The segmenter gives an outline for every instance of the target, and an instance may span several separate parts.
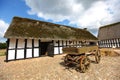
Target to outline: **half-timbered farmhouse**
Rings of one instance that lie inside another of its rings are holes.
[[[101,27],[100,26],[98,36],[99,42],[99,47],[110,48],[120,48],[120,22],[119,22],[112,24]]]
[[[25,59],[29,58],[40,57],[41,55],[45,55],[52,56],[55,54],[62,54],[62,48],[65,47],[81,47],[82,41],[86,41],[86,43],[91,44],[97,40],[97,38],[90,33],[90,32],[85,29],[74,28],[72,27],[62,25],[54,24],[52,23],[35,20],[25,18],[15,17],[14,17],[11,23],[4,36],[6,39],[7,37],[7,46],[6,61],[21,59]]]

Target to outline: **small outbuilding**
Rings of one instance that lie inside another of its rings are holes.
[[[56,24],[53,23],[36,20],[25,18],[18,17],[14,17],[11,23],[4,36],[6,39],[7,37],[7,48],[6,57],[6,61],[22,59],[32,58],[39,57],[43,55],[53,56],[55,54],[61,54],[63,53],[62,50],[63,47],[81,47],[82,43],[82,41],[86,41],[87,44],[94,44],[92,43],[96,42],[97,38],[88,31],[85,29],[74,28],[72,27]]]
[[[120,48],[120,22],[115,23],[111,24],[110,24],[99,28],[98,38],[99,40],[99,44],[98,42],[99,46],[99,47],[104,48]]]

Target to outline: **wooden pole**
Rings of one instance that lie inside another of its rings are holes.
[[[41,40],[39,40],[39,58],[41,55]]]
[[[34,57],[34,39],[32,39],[32,57]]]
[[[24,50],[24,59],[26,59],[26,55],[27,47],[27,39],[25,39],[25,43]]]
[[[17,58],[17,51],[18,43],[18,39],[16,39],[15,50],[15,61]]]
[[[7,39],[6,44],[7,44],[6,55],[6,62],[8,62],[8,53],[9,47],[10,39]]]

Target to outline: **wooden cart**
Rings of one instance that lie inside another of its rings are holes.
[[[76,47],[63,48],[63,52],[67,54],[66,55],[64,59],[64,61],[65,65],[69,67],[70,66],[72,65],[76,67],[76,70],[84,73],[84,71],[85,73],[87,69],[88,70],[90,66],[91,60],[89,58],[90,54],[91,55],[95,56],[95,62],[98,63],[100,62],[101,55],[99,50],[98,46],[83,46],[85,47],[75,48]]]

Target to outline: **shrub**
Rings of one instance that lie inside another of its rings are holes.
[[[0,49],[6,49],[7,47],[6,43],[0,43]]]

